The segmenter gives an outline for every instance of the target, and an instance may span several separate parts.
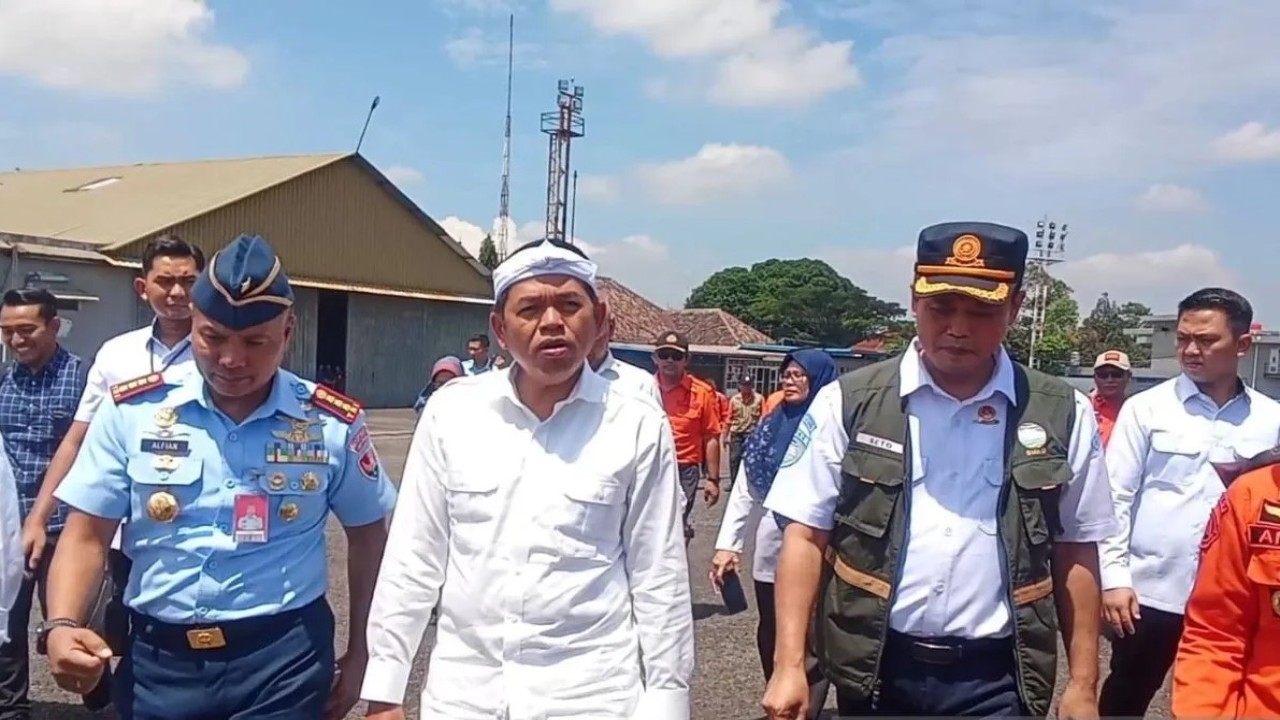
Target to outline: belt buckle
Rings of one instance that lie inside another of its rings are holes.
[[[188,630],[186,634],[189,646],[195,650],[207,650],[223,648],[227,645],[224,633],[220,628],[215,627]]]
[[[917,652],[913,653],[917,659],[928,664],[945,665],[953,664],[961,659],[962,648],[957,646],[930,642],[916,639],[912,644]]]

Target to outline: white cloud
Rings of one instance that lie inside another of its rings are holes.
[[[692,157],[666,163],[642,165],[635,170],[635,175],[656,199],[667,204],[688,205],[721,198],[749,194],[774,185],[790,177],[791,169],[787,159],[779,152],[769,147],[732,144],[706,144]]]
[[[1200,192],[1192,188],[1170,184],[1154,184],[1136,199],[1136,203],[1139,208],[1146,211],[1167,213],[1190,212],[1202,212],[1208,209],[1208,203]]]
[[[1136,301],[1149,305],[1155,312],[1172,312],[1179,300],[1198,288],[1216,286],[1240,288],[1238,278],[1223,263],[1218,253],[1202,245],[1185,243],[1168,249],[1127,253],[1099,253],[1080,260],[1061,263],[1051,272],[1072,287],[1083,313],[1088,313],[1103,292],[1119,302]]]
[[[831,247],[819,251],[816,255],[865,291],[884,300],[898,303],[905,308],[910,307],[910,289],[917,248],[912,245],[892,249],[856,247]]]
[[[1269,131],[1263,123],[1254,121],[1246,123],[1239,128],[1223,135],[1214,140],[1211,145],[1211,151],[1219,159],[1236,162],[1275,161],[1280,160],[1280,129]]]
[[[458,36],[449,39],[444,46],[445,53],[456,64],[463,67],[506,65],[509,51],[514,65],[524,67],[535,67],[544,65],[543,50],[539,45],[517,42],[509,48],[507,33],[487,33],[479,28],[471,27]]]
[[[805,27],[780,24],[785,5],[781,0],[563,0],[551,0],[555,10],[583,15],[597,30],[608,36],[626,35],[644,39],[656,56],[667,59],[718,59],[714,82],[705,90],[712,101],[729,106],[781,106],[807,104],[832,93],[857,85],[860,79],[853,63],[851,41],[825,42]]]
[[[63,90],[95,91],[121,95],[148,95],[172,84],[197,84],[222,89],[239,87],[249,71],[249,61],[239,50],[207,39],[214,24],[214,12],[199,0],[0,0],[0,74],[25,78],[43,86]]]
[[[421,184],[425,179],[421,172],[411,167],[397,165],[389,167],[383,171],[383,174],[394,184],[402,189],[412,185]]]
[[[490,234],[478,225],[454,216],[450,216],[439,222],[441,226],[454,240],[459,242],[472,256],[478,256],[480,246],[485,236]]]

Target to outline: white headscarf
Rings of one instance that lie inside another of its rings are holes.
[[[538,245],[516,252],[492,271],[495,298],[499,298],[515,284],[531,278],[548,275],[565,275],[580,280],[595,292],[597,267],[595,263],[551,242],[543,241]]]

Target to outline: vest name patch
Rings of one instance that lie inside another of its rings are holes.
[[[855,442],[873,447],[893,453],[897,455],[902,455],[904,451],[903,445],[893,441],[861,432],[857,432],[855,438]]]
[[[1248,528],[1250,546],[1260,548],[1280,548],[1280,526],[1263,524],[1251,524]]]

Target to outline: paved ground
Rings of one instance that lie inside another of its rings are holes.
[[[751,611],[732,617],[723,615],[721,603],[706,579],[723,503],[710,511],[700,504],[694,513],[697,535],[690,549],[690,564],[694,591],[698,669],[695,683],[693,716],[695,720],[746,720],[763,717],[758,705],[763,689],[763,680],[754,644],[755,618],[753,601]],[[402,469],[412,429],[412,414],[406,411],[380,411],[373,414],[370,423],[378,449],[388,470],[397,477]],[[81,710],[78,700],[60,691],[54,685],[41,658],[36,658],[32,670],[32,697],[35,702],[34,720],[85,720],[91,716]],[[345,637],[346,628],[345,543],[339,528],[331,525],[329,539],[333,580],[330,599],[340,619],[339,636]],[[417,696],[425,670],[425,663],[420,660],[408,697],[412,718],[416,716]],[[1146,717],[1169,718],[1167,684]],[[750,578],[749,571],[744,569],[743,578]],[[362,717],[354,712],[350,718]]]

